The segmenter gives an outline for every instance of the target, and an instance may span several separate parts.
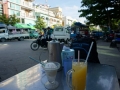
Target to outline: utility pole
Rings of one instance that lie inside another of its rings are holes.
[[[47,24],[47,28],[49,25],[49,9],[48,2],[49,1],[45,0],[47,7],[48,15]]]

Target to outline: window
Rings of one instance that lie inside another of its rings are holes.
[[[55,31],[63,31],[63,28],[56,28]]]
[[[5,30],[0,30],[0,33],[5,33]]]
[[[0,13],[3,13],[2,9],[1,11],[0,9]]]
[[[22,2],[20,0],[16,0],[16,3],[19,4]]]
[[[17,16],[20,16],[20,11],[15,11],[15,15]]]
[[[15,2],[15,0],[10,0],[11,2]]]
[[[3,9],[3,5],[1,3],[0,5],[0,9]]]
[[[10,8],[15,9],[15,4],[10,3]]]
[[[40,16],[36,16],[37,19],[41,17]]]
[[[15,7],[16,10],[20,10],[20,6],[16,5],[16,9]]]
[[[15,13],[15,11],[14,10],[10,10],[10,15],[14,15]]]
[[[21,19],[22,23],[25,23],[25,20],[23,18]]]
[[[48,16],[47,18],[46,16],[46,20],[49,20]]]

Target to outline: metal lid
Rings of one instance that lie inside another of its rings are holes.
[[[56,40],[53,40],[48,43],[60,43],[60,42]]]

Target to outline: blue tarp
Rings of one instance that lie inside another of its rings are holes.
[[[0,27],[2,28],[6,28],[8,26],[6,24],[0,23]]]
[[[74,24],[75,26],[84,27],[89,27],[79,22],[75,22]]]

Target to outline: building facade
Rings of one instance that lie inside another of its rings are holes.
[[[63,26],[70,26],[75,22],[77,22],[77,20],[72,18],[68,16],[63,16],[62,21],[63,19]]]
[[[3,12],[9,16],[10,15],[14,15],[14,13],[17,17],[18,18],[19,18],[21,23],[30,24],[35,24],[35,19],[36,21],[34,14],[33,1],[31,0],[7,0],[6,6],[4,7],[5,9],[4,8],[5,12]]]
[[[0,0],[0,15],[4,14],[3,13],[3,4],[2,0]]]
[[[35,15],[37,19],[37,17],[41,17],[45,20],[43,21],[48,25],[46,26],[51,26],[49,27],[56,25],[62,25],[62,15],[61,17],[62,13],[61,15],[56,15],[55,13],[55,9],[57,12],[61,12],[62,9],[58,7],[52,8],[48,7],[50,6],[44,5],[40,4],[42,5],[35,5]]]
[[[51,8],[50,6],[41,4],[37,5],[33,4],[34,0],[5,0],[7,1],[3,3],[5,4],[1,4],[0,8],[0,12],[1,14],[3,13],[9,16],[10,15],[14,15],[14,13],[17,17],[18,18],[20,19],[20,23],[31,24],[31,25],[35,25],[35,21],[36,21],[38,17],[42,17],[43,18],[45,23],[46,23],[47,27],[50,26],[50,27],[55,25],[68,26],[69,26],[75,21],[77,20],[71,18],[71,17],[64,16],[63,18],[62,13],[62,9],[59,7],[55,7]],[[4,9],[2,13],[2,5]]]
[[[0,0],[0,15],[5,14],[8,16],[8,12],[7,5],[8,7],[8,2],[4,0]]]
[[[35,14],[33,4],[33,0],[21,0],[21,12],[20,19],[21,17],[21,22],[26,24],[30,24],[34,25],[35,23],[36,17],[35,19]]]

